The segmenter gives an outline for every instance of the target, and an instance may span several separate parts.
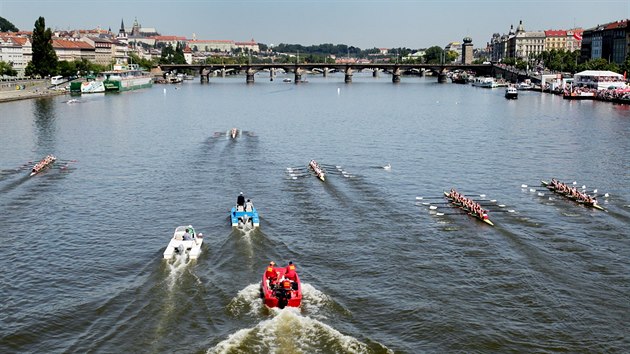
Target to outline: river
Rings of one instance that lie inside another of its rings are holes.
[[[391,76],[355,73],[352,84],[343,84],[343,74],[308,78],[308,83],[295,85],[257,75],[255,84],[246,86],[244,77],[211,78],[209,85],[193,81],[124,93],[76,97],[78,103],[68,103],[69,96],[5,103],[0,106],[0,231],[5,254],[1,259],[0,353],[410,353],[581,352],[620,353],[629,352],[630,276],[630,111],[627,106],[591,101],[571,101],[538,92],[520,92],[518,100],[505,100],[502,89],[483,89],[464,85],[438,84],[436,78],[403,77],[401,84],[391,84]],[[294,261],[303,283],[304,298],[301,309],[266,309],[258,296],[259,281],[270,260],[282,265]],[[202,253],[198,260],[162,260],[162,254],[176,226],[190,224],[205,235]],[[498,200],[488,206],[494,228],[449,207],[438,196],[453,187],[473,198]],[[598,191],[602,212],[535,188],[553,177]],[[230,227],[228,213],[240,191],[251,198],[261,215],[261,228],[246,232]],[[304,168],[312,158],[323,164],[329,173],[324,183],[310,175],[292,179],[286,168]],[[49,153],[59,157],[53,168],[29,178],[30,166]],[[232,126],[244,130],[236,140],[224,136]],[[430,201],[442,217],[421,202]]]

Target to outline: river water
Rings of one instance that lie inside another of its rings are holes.
[[[1,259],[0,352],[189,353],[316,353],[577,352],[621,353],[630,351],[630,172],[630,110],[625,106],[589,101],[571,101],[539,92],[521,92],[517,101],[504,99],[503,90],[437,83],[435,78],[403,77],[401,84],[391,84],[391,77],[356,73],[351,84],[343,84],[343,75],[313,78],[300,86],[258,76],[254,85],[246,85],[244,77],[212,78],[210,83],[189,82],[118,94],[83,96],[70,105],[70,96],[5,103],[0,106],[0,226],[4,255]],[[302,309],[266,309],[258,297],[259,280],[270,259],[281,265],[294,261],[303,283],[304,297]],[[476,198],[498,200],[489,206],[493,228],[432,199],[442,217],[422,203],[453,187]],[[588,208],[558,196],[522,188],[553,177],[597,190],[605,212]],[[176,226],[190,224],[205,235],[200,259],[164,261],[161,256]],[[251,231],[232,230],[227,216],[239,191],[251,198],[261,215],[261,228]],[[286,168],[304,168],[314,158],[330,172],[325,183],[310,175],[292,179]],[[55,168],[28,178],[31,163],[50,153],[59,157]],[[225,132],[234,126],[245,131],[236,140],[226,138]]]

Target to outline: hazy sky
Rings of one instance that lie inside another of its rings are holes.
[[[575,26],[589,28],[604,23],[630,18],[630,0],[403,0],[159,0],[54,0],[0,0],[0,15],[22,30],[32,30],[38,17],[43,16],[50,29],[90,29],[98,27],[118,32],[122,18],[129,29],[136,18],[142,26],[155,28],[163,35],[176,35],[191,38],[195,32],[197,39],[229,40],[242,41],[253,39],[259,43],[270,44],[284,43],[309,45],[327,43],[352,45],[363,49],[405,47],[415,49],[437,45],[442,46],[470,35],[476,48],[484,46],[495,32],[508,33],[511,24],[516,27],[521,19],[526,30],[567,29]]]

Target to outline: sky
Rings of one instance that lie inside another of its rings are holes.
[[[38,17],[44,17],[46,26],[54,30],[109,28],[117,34],[122,19],[128,31],[136,18],[141,26],[155,28],[160,34],[181,36],[192,39],[194,33],[197,39],[247,41],[252,40],[269,45],[290,44],[314,45],[328,43],[354,46],[362,49],[404,47],[414,49],[426,48],[436,45],[442,47],[451,42],[459,42],[466,36],[472,37],[474,47],[484,47],[494,33],[506,34],[512,24],[515,28],[522,19],[525,30],[571,29],[575,27],[590,28],[602,24],[630,18],[630,0],[365,0],[107,0],[0,0],[0,15],[22,30],[32,31]]]

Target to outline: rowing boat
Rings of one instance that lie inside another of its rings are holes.
[[[29,176],[33,176],[39,173],[44,170],[50,166],[56,161],[56,157],[53,155],[47,155],[33,167]]]
[[[444,191],[444,196],[454,205],[460,208],[465,211],[471,216],[489,225],[494,226],[493,222],[486,218],[484,218],[475,213],[471,212],[468,208],[464,207],[461,203],[457,202],[452,198],[450,197],[448,192]]]
[[[541,182],[542,186],[546,187],[549,190],[555,193],[563,196],[580,204],[600,210],[604,211],[605,209],[596,203],[589,203],[581,200],[566,193],[561,192],[552,186],[548,185],[550,183],[543,180]]]
[[[325,173],[324,171],[315,160],[311,160],[309,163],[309,167],[314,171],[316,175],[321,181],[325,181]]]

